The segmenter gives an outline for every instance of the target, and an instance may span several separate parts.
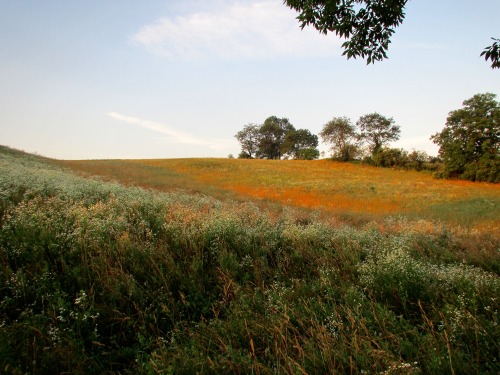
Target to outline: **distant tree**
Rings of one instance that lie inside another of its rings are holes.
[[[442,176],[448,178],[458,178],[479,181],[500,182],[500,105],[495,99],[496,95],[491,93],[475,94],[472,98],[463,102],[463,108],[450,112],[444,129],[430,137],[434,142],[440,146],[439,153],[444,164],[444,169]]]
[[[238,157],[246,159],[255,157],[259,158],[278,159],[291,157],[295,159],[317,159],[320,152],[316,149],[318,145],[318,137],[306,129],[298,129],[297,131],[287,118],[279,118],[275,116],[271,116],[266,119],[262,125],[251,124],[245,125],[245,127],[235,135],[241,145],[242,150]]]
[[[397,148],[381,147],[372,157],[372,161],[375,166],[388,167],[407,168],[409,160],[408,152],[401,148]]]
[[[367,64],[386,59],[388,47],[391,42],[390,40],[396,29],[403,21],[405,16],[405,6],[409,0],[285,0],[284,3],[289,7],[299,12],[298,20],[302,29],[306,26],[311,25],[323,34],[331,32],[347,40],[341,45],[344,50],[342,55],[346,55],[348,59],[357,57],[366,58]],[[495,42],[480,54],[492,62],[492,68],[500,68],[499,39],[492,38]]]
[[[400,127],[394,123],[393,118],[387,118],[377,113],[372,113],[360,117],[356,124],[360,131],[360,140],[368,143],[373,157],[383,146],[389,142],[398,140],[400,135]]]
[[[414,170],[421,171],[427,163],[429,163],[431,158],[430,158],[428,154],[424,151],[413,150],[412,152],[408,154],[408,168]]]
[[[238,156],[239,159],[251,159],[254,158],[250,156],[247,152],[243,151],[242,150]]]
[[[295,159],[304,160],[314,160],[319,158],[320,154],[319,150],[316,148],[308,147],[310,148],[304,148],[299,150],[297,154],[297,158]]]
[[[257,156],[261,158],[274,159],[281,159],[284,153],[283,149],[285,137],[288,132],[296,130],[287,118],[279,118],[275,116],[271,116],[265,120],[263,125],[259,129],[259,140]]]
[[[287,154],[294,159],[317,159],[319,156],[319,151],[316,149],[318,145],[318,136],[312,134],[309,130],[305,129],[300,129],[296,130],[291,130],[286,133],[282,149],[283,153]]]
[[[254,124],[249,124],[244,126],[243,130],[239,131],[235,136],[240,143],[242,150],[240,154],[240,158],[253,158],[256,154],[258,150],[260,135],[259,130],[261,126]]]
[[[356,145],[357,135],[355,127],[347,117],[335,117],[324,125],[322,130],[319,134],[323,142],[331,145],[332,155],[333,158],[341,161],[348,161],[353,159],[356,151]]]

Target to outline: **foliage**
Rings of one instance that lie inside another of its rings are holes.
[[[201,195],[191,195],[180,192],[160,193],[75,176],[42,159],[0,148],[0,368],[6,373],[158,374],[163,373],[467,373],[498,374],[500,265],[498,238],[484,236],[460,238],[443,228],[427,233],[415,229],[417,224],[394,218],[387,226],[396,229],[385,233],[371,225],[356,228],[327,222],[283,207],[280,215],[271,214],[250,203],[223,202]],[[203,164],[203,168],[216,170],[213,164]],[[238,160],[220,159],[231,164]],[[255,160],[242,162],[273,162]]]
[[[433,160],[425,151],[419,151],[414,149],[411,153],[408,154],[408,161],[406,165],[408,169],[412,169],[418,171],[425,170],[423,169],[428,169],[432,170],[433,164],[435,165],[437,160]]]
[[[244,128],[235,135],[236,139],[240,142],[242,150],[240,154],[246,156],[243,158],[253,158],[256,154],[258,149],[259,137],[259,126],[255,124],[246,124]]]
[[[363,141],[367,142],[373,155],[375,155],[387,142],[399,140],[400,127],[394,123],[393,118],[387,118],[377,113],[372,113],[360,117],[356,124],[360,131],[359,138]]]
[[[319,135],[324,143],[328,143],[332,145],[333,158],[340,161],[348,161],[353,160],[356,154],[356,145],[357,135],[356,130],[350,119],[343,117],[335,117],[323,126],[323,128]]]
[[[444,169],[442,176],[448,178],[459,178],[478,181],[500,182],[500,105],[495,99],[496,95],[489,93],[484,94],[478,94],[463,102],[464,108],[450,112],[444,129],[430,138],[441,147],[439,152],[444,164]]]
[[[288,132],[296,130],[287,118],[277,118],[276,116],[272,116],[267,118],[259,129],[259,144],[257,154],[258,157],[270,159],[281,159],[284,153],[283,149],[285,137]]]
[[[373,166],[405,170],[426,171],[436,172],[441,166],[439,159],[431,157],[423,151],[414,150],[409,152],[401,148],[382,147],[373,155],[369,155],[365,156],[362,162]]]
[[[500,39],[492,38],[490,38],[494,41],[492,45],[485,48],[484,50],[481,54],[482,57],[483,55],[486,61],[490,60],[491,62],[491,67],[492,69],[496,68],[500,68]]]
[[[437,170],[437,160],[431,161],[431,159],[425,152],[414,150],[410,153],[402,149],[395,149],[384,146],[388,141],[399,139],[399,126],[394,124],[392,118],[388,119],[376,113],[362,116],[354,126],[348,117],[336,117],[324,125],[320,135],[324,143],[330,143],[332,146],[332,159],[339,161],[351,161],[360,160],[366,164],[382,167],[386,167],[415,170],[419,171],[424,170]],[[366,152],[366,148],[362,147],[363,141],[368,143],[370,154]]]
[[[291,157],[295,159],[310,160],[319,158],[319,152],[316,148],[318,145],[318,137],[312,134],[306,129],[297,129],[291,124],[287,118],[279,118],[275,116],[271,116],[266,119],[262,125],[249,124],[245,126],[243,130],[239,131],[235,136],[241,144],[242,150],[238,158],[246,159],[250,159],[255,157],[265,159],[279,159]]]
[[[287,132],[283,143],[283,152],[288,155],[289,155],[294,159],[307,160],[311,160],[319,158],[319,151],[316,149],[318,145],[318,137],[315,135],[310,133],[310,131],[306,129],[300,129],[296,130],[292,130]]]
[[[368,64],[387,58],[387,50],[395,28],[401,24],[405,15],[403,10],[408,0],[381,1],[363,0],[332,1],[320,0],[306,1],[302,0],[285,0],[286,5],[300,13],[298,17],[302,28],[308,25],[312,25],[322,33],[333,32],[340,37],[347,40],[341,45],[344,49],[343,54],[348,58],[355,57],[366,58]]]
[[[408,153],[404,149],[389,148],[380,148],[373,156],[373,161],[375,166],[390,167],[398,167],[402,168],[409,163]]]
[[[363,115],[354,126],[348,117],[335,117],[324,125],[319,135],[324,143],[331,144],[332,159],[339,161],[348,161],[361,160],[365,163],[376,166],[412,169],[419,171],[424,169],[431,170],[437,170],[437,163],[429,163],[430,158],[425,152],[413,150],[411,154],[401,149],[393,149],[384,147],[387,142],[399,139],[400,127],[395,124],[393,118],[387,118],[377,113]],[[271,116],[261,125],[251,124],[246,125],[235,136],[241,145],[240,159],[279,159],[311,160],[319,158],[318,143],[318,137],[306,129],[295,129],[288,119]],[[366,148],[361,147],[363,143],[367,143],[371,154],[366,156]],[[477,172],[484,173],[484,168]]]
[[[344,49],[343,55],[348,58],[366,57],[367,64],[386,59],[390,40],[396,29],[403,21],[405,16],[404,10],[408,0],[393,0],[389,1],[379,0],[285,0],[284,4],[300,13],[298,19],[302,29],[310,24],[323,34],[333,32],[338,36],[347,40],[341,45]],[[491,69],[500,67],[499,39],[493,38],[494,42],[491,46],[486,47],[481,54],[487,60],[491,60]]]
[[[302,148],[298,150],[296,154],[294,155],[294,159],[299,160],[314,160],[319,158],[320,154],[318,149],[317,148],[309,147],[305,147],[307,148]]]

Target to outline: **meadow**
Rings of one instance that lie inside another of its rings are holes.
[[[54,161],[0,146],[0,371],[8,374],[101,373],[140,374],[193,374],[197,373],[290,374],[346,373],[356,374],[499,374],[500,238],[498,231],[500,191],[498,185],[435,180],[429,175],[322,161],[307,162],[212,159],[101,161]]]
[[[283,205],[306,209],[326,217],[349,221],[353,224],[371,222],[387,227],[386,218],[396,216],[411,219],[415,226],[426,227],[429,231],[443,224],[465,231],[500,232],[500,188],[499,184],[477,183],[465,181],[435,179],[431,173],[398,170],[324,160],[311,161],[289,160],[205,159],[162,159],[158,160],[119,160],[63,161],[62,165],[81,173],[100,176],[126,184],[165,191],[180,189],[211,195],[219,199],[236,199],[242,201],[250,200],[257,204],[277,203],[278,208]]]

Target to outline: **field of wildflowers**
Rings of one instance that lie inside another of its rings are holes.
[[[228,198],[259,203],[265,202],[310,209],[330,217],[343,218],[350,217],[355,221],[384,221],[387,217],[403,216],[413,221],[428,222],[428,229],[442,223],[462,231],[500,232],[500,221],[498,215],[500,208],[500,188],[499,184],[474,183],[467,181],[437,180],[429,173],[396,170],[322,160],[315,161],[283,160],[201,159],[163,159],[159,160],[79,161],[64,161],[63,165],[76,170],[106,177],[119,182],[167,191],[177,188],[200,192],[222,199]]]
[[[48,160],[0,146],[0,372],[11,374],[102,373],[142,374],[245,373],[265,374],[370,373],[397,374],[499,374],[500,241],[497,234],[483,230],[459,230],[445,221],[426,230],[432,218],[410,217],[412,206],[381,210],[385,214],[375,221],[363,221],[354,226],[342,221],[331,221],[311,205],[306,212],[291,205],[268,211],[252,200],[244,200],[234,188],[234,196],[219,192],[219,186],[236,186],[237,178],[217,169],[222,164],[211,160],[198,160],[200,171],[192,174],[194,159],[183,173],[183,160],[169,170],[152,165],[147,168],[162,170],[154,178],[144,173],[143,162],[115,162],[115,166],[140,164],[124,183],[160,188],[153,190],[78,176]],[[499,203],[495,187],[470,185],[463,193],[459,183],[448,194]],[[289,189],[294,180],[278,175],[262,178],[261,186],[276,187],[280,177]],[[435,203],[444,207],[454,200],[440,197]],[[407,208],[408,217],[387,215]],[[488,225],[498,225],[493,214],[487,212]],[[133,181],[134,173],[143,173],[143,181]],[[348,195],[348,187],[339,187],[339,195]],[[484,195],[474,196],[475,189],[485,189]],[[364,191],[354,181],[350,189]],[[212,162],[213,170],[200,175]],[[377,194],[382,186],[374,184]],[[222,193],[224,199],[213,198]]]

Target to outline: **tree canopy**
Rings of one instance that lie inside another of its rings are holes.
[[[289,155],[294,159],[317,159],[319,156],[319,151],[316,149],[318,145],[318,136],[312,133],[306,129],[300,129],[294,130],[288,132],[285,137],[283,147],[283,152]]]
[[[440,146],[439,152],[444,164],[443,178],[459,178],[478,181],[500,182],[500,105],[495,99],[496,95],[491,93],[475,94],[472,98],[463,101],[463,108],[450,112],[444,129],[431,137],[434,143]]]
[[[238,141],[240,142],[243,154],[249,158],[253,158],[256,154],[258,150],[259,136],[259,125],[253,124],[249,124],[244,126],[243,130],[239,131],[235,136]]]
[[[332,154],[332,158],[342,161],[348,161],[353,159],[356,146],[355,146],[358,136],[355,127],[349,118],[345,117],[335,117],[323,126],[322,130],[319,134],[323,142],[331,144]]]
[[[386,52],[395,28],[403,21],[405,15],[404,10],[407,0],[387,0],[383,1],[369,0],[285,0],[286,5],[299,12],[298,18],[302,28],[310,24],[322,33],[334,32],[338,36],[347,39],[342,45],[344,49],[343,56],[367,58],[367,64],[387,58]]]
[[[284,153],[283,148],[285,137],[288,132],[295,130],[294,126],[289,121],[287,118],[279,118],[275,116],[272,116],[267,118],[259,129],[259,145],[257,153],[257,157],[272,159],[281,159]]]
[[[355,124],[348,117],[335,117],[324,125],[319,135],[323,142],[331,146],[332,154],[332,159],[343,162],[356,161],[375,166],[406,169],[437,171],[439,167],[439,159],[429,157],[425,152],[413,150],[411,153],[402,149],[387,147],[388,143],[399,139],[400,128],[393,120],[377,113],[371,113],[360,117]],[[279,118],[275,116],[269,116],[262,125],[252,124],[245,125],[235,136],[241,144],[241,152],[238,158],[285,159],[291,159],[309,160],[318,159],[320,154],[318,148],[318,136],[312,133],[307,129],[296,129],[287,118]]]
[[[306,129],[296,129],[287,118],[279,118],[275,116],[271,116],[266,119],[262,125],[248,124],[241,130],[235,136],[240,143],[242,150],[239,156],[241,158],[253,158],[278,159],[286,158],[290,157],[294,159],[317,159],[319,156],[319,152],[316,147],[318,146],[318,137]]]
[[[500,39],[492,38],[490,38],[494,41],[491,46],[486,47],[482,53],[481,54],[482,57],[483,55],[486,61],[490,60],[492,64],[491,67],[492,69],[496,68],[500,68]]]
[[[360,130],[360,139],[368,143],[372,154],[375,155],[383,146],[389,142],[398,140],[400,135],[400,128],[398,124],[397,126],[392,118],[388,118],[378,113],[372,113],[360,117],[356,124],[356,125]]]
[[[357,57],[366,58],[367,64],[373,63],[387,58],[387,51],[396,27],[403,22],[405,15],[405,6],[409,0],[285,0],[284,3],[289,7],[299,12],[298,18],[301,28],[311,25],[324,34],[331,32],[347,40],[341,45],[344,49],[343,55],[346,55],[348,59]],[[500,68],[500,54],[499,39],[492,38],[495,42],[481,53],[486,61],[490,60],[493,68]]]

